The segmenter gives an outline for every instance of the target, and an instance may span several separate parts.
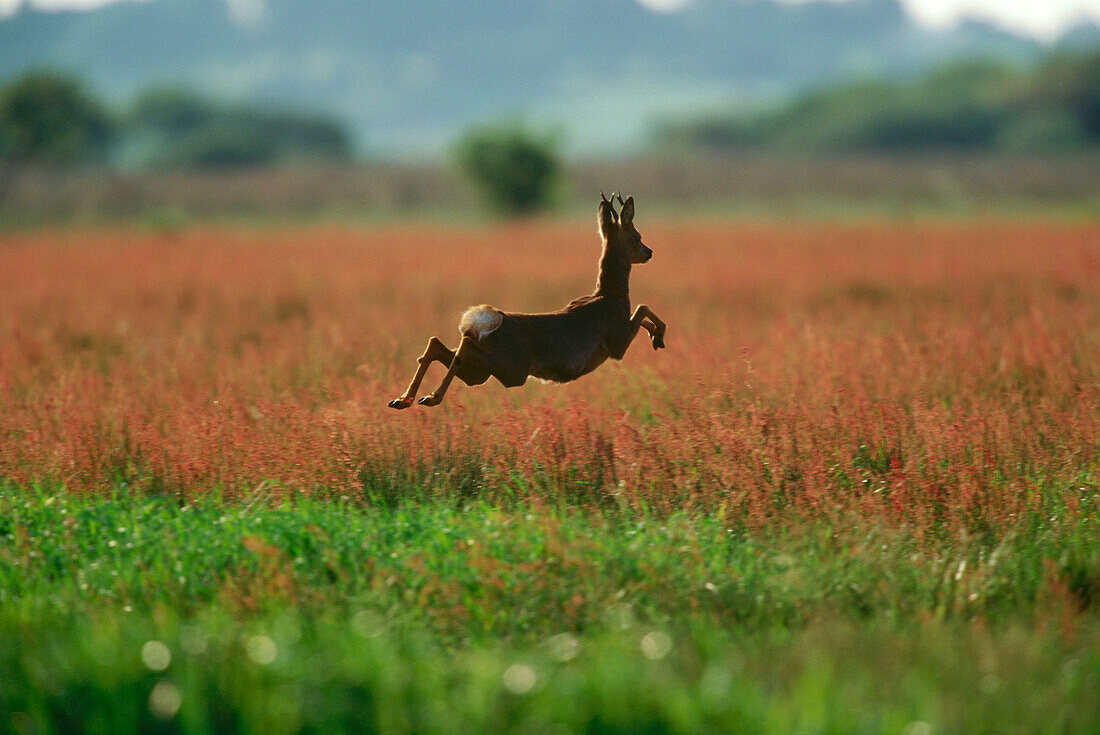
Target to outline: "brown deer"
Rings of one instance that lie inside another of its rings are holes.
[[[547,381],[568,382],[592,371],[608,358],[621,359],[641,326],[649,333],[654,350],[663,348],[666,325],[646,305],[639,305],[631,315],[628,285],[632,265],[649,262],[653,254],[634,225],[634,197],[618,198],[621,215],[602,193],[597,216],[603,246],[596,289],[592,294],[575,299],[559,311],[534,314],[504,312],[486,304],[469,308],[461,317],[459,327],[462,336],[456,352],[449,349],[434,335],[418,360],[419,365],[405,393],[387,404],[400,410],[411,406],[430,363],[437,360],[449,368],[438,388],[418,401],[424,406],[439,405],[455,376],[470,385],[481,385],[492,375],[507,387],[521,386],[530,375]]]

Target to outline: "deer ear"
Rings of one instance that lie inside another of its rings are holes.
[[[613,207],[610,201],[601,201],[598,210],[598,220],[600,231],[605,233],[611,229],[617,222],[617,216]]]
[[[624,226],[630,224],[633,218],[635,210],[633,196],[628,196],[626,200],[622,204],[620,220]]]

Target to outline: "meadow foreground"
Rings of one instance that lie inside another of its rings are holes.
[[[434,412],[387,410],[426,334],[451,331],[465,306],[483,301],[517,312],[552,311],[590,288],[600,240],[589,222],[473,226],[49,230],[4,235],[0,262],[0,714],[0,731],[340,732],[585,731],[1088,732],[1100,723],[1100,568],[1096,470],[1100,420],[1100,224],[1034,219],[828,223],[646,221],[646,239],[659,256],[632,277],[632,289],[676,328],[660,353],[640,348],[569,385],[453,387]]]

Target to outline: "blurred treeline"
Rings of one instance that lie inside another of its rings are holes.
[[[911,80],[860,80],[812,91],[776,107],[666,120],[655,125],[652,150],[707,150],[805,152],[961,151],[1049,153],[1100,146],[1100,50],[1082,54],[1052,56],[1034,67],[1022,68],[994,62],[959,61]],[[299,161],[334,163],[351,160],[356,152],[346,127],[325,114],[239,102],[218,102],[186,89],[167,87],[148,90],[124,106],[108,106],[73,78],[51,71],[33,71],[0,86],[0,159],[52,164],[109,163],[123,168],[164,167],[175,168],[264,167]]]
[[[32,71],[8,82],[0,91],[0,159],[10,163],[36,163],[57,166],[90,163],[106,163],[129,167],[199,168],[204,167],[270,166],[298,160],[331,162],[349,159],[353,149],[347,132],[339,123],[320,114],[249,104],[230,104],[209,99],[187,89],[165,87],[146,91],[125,108],[112,109],[95,97],[77,80],[53,71]]]
[[[1036,67],[1023,69],[999,63],[976,61],[957,62],[907,81],[863,80],[812,91],[773,108],[670,121],[659,125],[657,139],[667,144],[699,149],[839,152],[862,151],[964,151],[1059,152],[1100,145],[1100,51],[1086,54],[1050,57]]]
[[[168,222],[220,214],[270,216],[401,216],[413,209],[451,216],[489,209],[512,215],[552,208],[587,212],[599,190],[622,188],[658,208],[679,213],[684,204],[719,211],[817,211],[865,205],[906,212],[1063,205],[1093,213],[1099,204],[1096,182],[1100,179],[1100,52],[1048,59],[1031,69],[964,61],[909,81],[852,83],[808,94],[780,107],[755,113],[669,121],[655,128],[651,146],[634,154],[569,160],[561,154],[561,135],[514,122],[476,126],[456,136],[443,166],[438,159],[390,162],[363,155],[339,121],[319,113],[206,98],[187,90],[165,87],[149,90],[124,105],[104,103],[73,77],[39,70],[0,84],[0,226],[75,218],[151,217]]]

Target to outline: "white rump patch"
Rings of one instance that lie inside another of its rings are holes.
[[[461,333],[472,338],[476,341],[480,341],[497,329],[503,321],[503,314],[489,305],[485,304],[469,308],[461,317],[459,327]]]

